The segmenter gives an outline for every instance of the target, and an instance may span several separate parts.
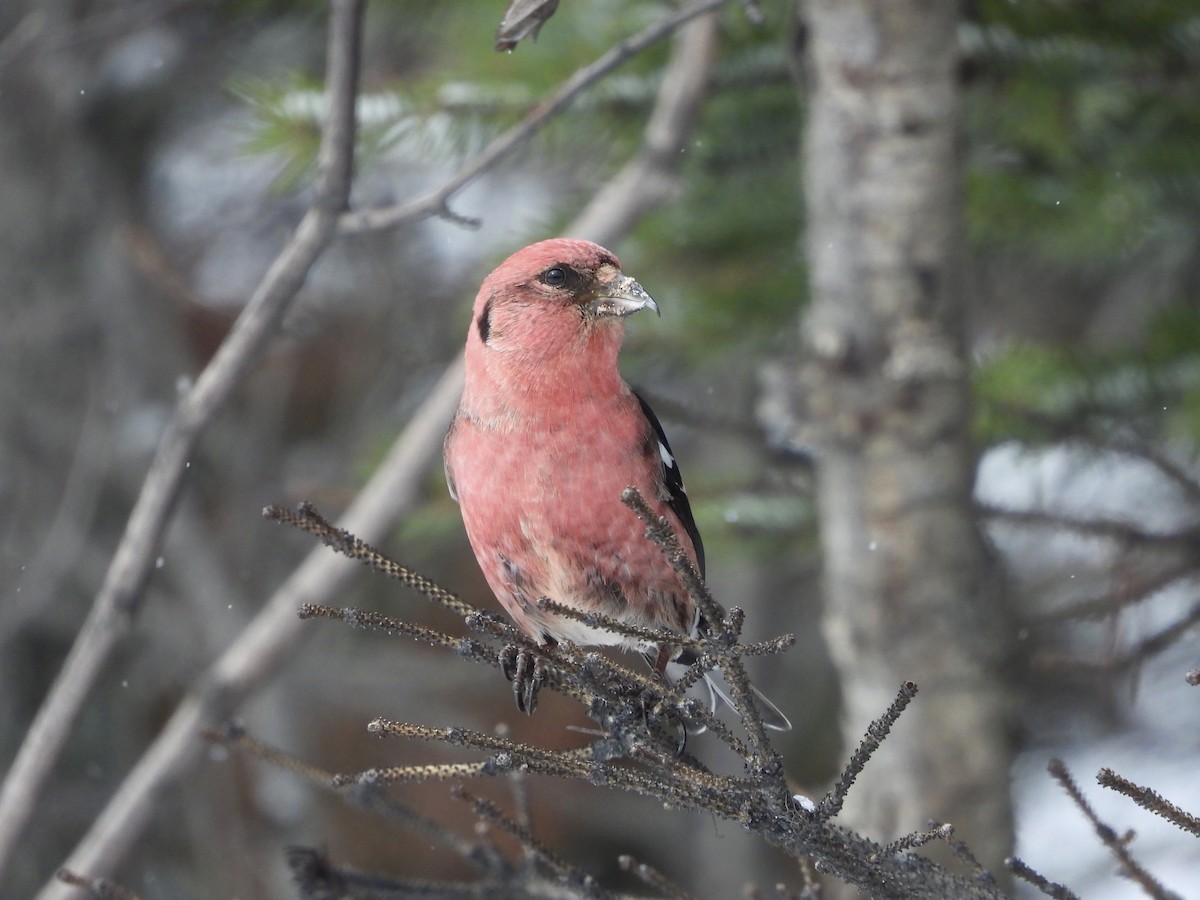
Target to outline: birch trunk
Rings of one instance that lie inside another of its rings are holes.
[[[850,793],[843,822],[883,841],[925,827],[930,818],[952,823],[987,867],[998,873],[1011,848],[1009,699],[999,670],[1007,656],[1007,627],[971,507],[975,458],[969,435],[970,403],[963,323],[961,153],[956,0],[809,0],[801,6],[808,28],[808,114],[805,176],[812,300],[804,325],[806,357],[801,390],[821,445],[818,486],[826,575],[824,630],[844,687],[844,742],[854,747],[867,723],[886,708],[902,680],[915,680],[922,692]]]

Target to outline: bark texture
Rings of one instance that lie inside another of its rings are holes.
[[[807,351],[801,391],[820,443],[819,494],[826,572],[824,630],[844,683],[844,740],[856,742],[865,724],[887,706],[902,679],[917,681],[922,693],[851,792],[842,822],[884,841],[923,827],[931,817],[952,824],[985,864],[997,873],[1012,844],[1008,778],[1011,755],[1008,702],[1000,671],[1006,656],[1007,628],[972,510],[973,456],[963,318],[960,104],[956,36],[959,4],[953,0],[809,0],[801,6],[808,32],[808,122],[806,138],[807,246],[813,297],[803,330]]]

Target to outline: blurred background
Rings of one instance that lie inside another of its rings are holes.
[[[1129,896],[1080,816],[1043,771],[1049,756],[1066,758],[1113,825],[1137,829],[1139,857],[1175,891],[1195,889],[1200,858],[1195,842],[1089,783],[1104,765],[1200,811],[1198,698],[1183,674],[1195,666],[1200,496],[1200,2],[969,1],[961,28],[969,346],[981,521],[1013,614],[1017,853],[1087,897]],[[306,206],[318,133],[327,10],[322,3],[14,0],[0,11],[0,768],[7,768],[97,592],[172,405],[209,359]],[[461,346],[477,284],[504,255],[562,229],[638,147],[670,45],[644,52],[582,97],[531,144],[452,201],[455,213],[482,219],[477,230],[440,219],[337,241],[315,268],[280,337],[203,438],[138,621],[91,697],[0,888],[4,897],[31,896],[61,863],[197,676],[239,633],[312,542],[262,521],[262,506],[310,500],[329,515],[340,513]],[[709,93],[681,156],[676,194],[612,248],[664,311],[630,321],[622,370],[659,411],[688,480],[716,597],[747,610],[751,640],[796,631],[796,649],[756,663],[757,684],[788,712],[796,728],[779,742],[799,791],[819,793],[849,754],[838,727],[840,687],[820,632],[821,564],[811,451],[788,421],[778,387],[802,351],[800,318],[808,300],[800,133],[805,119],[804,28],[790,3],[762,2],[759,24],[737,6],[723,10]],[[490,50],[502,7],[492,0],[381,0],[368,6],[356,207],[394,202],[433,186],[585,62],[670,9],[626,0],[564,3],[536,40],[509,54]],[[441,747],[369,740],[364,724],[374,717],[493,730],[550,746],[576,746],[589,720],[564,699],[546,695],[535,717],[518,716],[504,680],[433,649],[317,621],[304,641],[239,714],[250,731],[332,772],[457,757]],[[276,770],[216,751],[168,795],[117,876],[149,897],[291,897],[281,847],[310,843],[358,867],[430,877],[464,877],[463,865]],[[795,882],[794,864],[730,825],[579,784],[529,782],[535,830],[606,883],[629,887],[615,857],[630,851],[702,896],[737,896],[745,883]],[[430,460],[422,503],[386,542],[392,555],[476,603],[493,607],[435,460]],[[335,604],[364,606],[449,628],[425,603],[378,576],[362,574]],[[438,784],[405,789],[405,800],[470,833],[469,811]],[[503,783],[478,789],[507,803]]]

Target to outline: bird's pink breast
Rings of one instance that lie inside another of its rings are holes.
[[[461,417],[447,442],[447,454],[468,535],[487,580],[510,615],[526,631],[539,640],[543,634],[588,643],[624,643],[619,636],[596,635],[537,610],[535,604],[543,596],[584,611],[596,611],[645,626],[660,626],[683,632],[690,630],[695,609],[661,548],[644,538],[645,525],[620,500],[623,489],[632,484],[663,514],[668,514],[653,477],[659,465],[657,444],[633,394],[624,388],[612,396],[576,398],[567,406],[550,403],[517,412],[500,427]]]

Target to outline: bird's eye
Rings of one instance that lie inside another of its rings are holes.
[[[565,285],[568,279],[567,273],[562,267],[554,266],[542,273],[541,281],[548,286],[557,288]]]

